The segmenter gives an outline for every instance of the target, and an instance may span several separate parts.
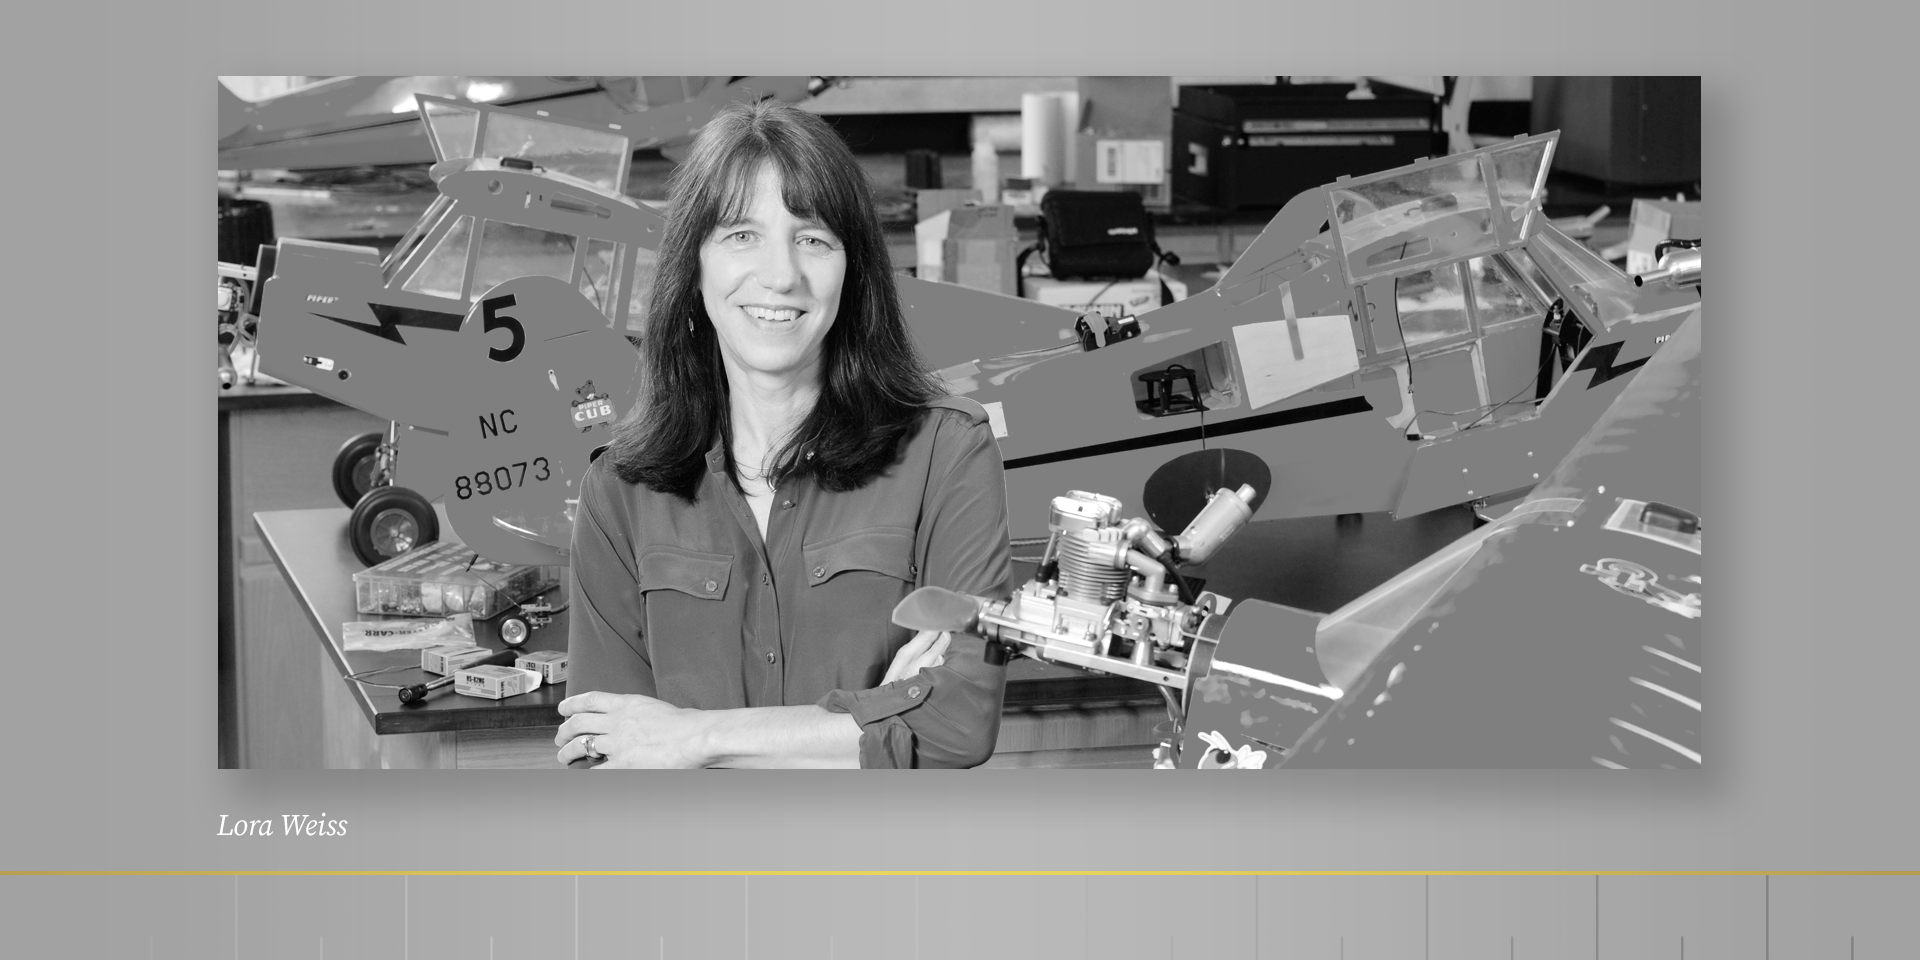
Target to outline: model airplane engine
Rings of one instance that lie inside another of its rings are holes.
[[[1254,487],[1244,484],[1237,490],[1219,489],[1180,535],[1168,539],[1143,518],[1121,519],[1119,500],[1078,490],[1053,500],[1048,543],[1036,578],[1025,583],[1006,600],[992,600],[930,587],[914,592],[895,609],[894,622],[914,629],[966,631],[988,639],[988,660],[1003,663],[1009,652],[1152,682],[1166,689],[1177,720],[1192,677],[1209,662],[1229,601],[1210,593],[1194,594],[1176,567],[1206,560],[1251,518]]]

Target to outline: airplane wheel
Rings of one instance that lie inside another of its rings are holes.
[[[438,518],[430,502],[417,493],[405,487],[383,486],[369,491],[355,506],[349,522],[348,535],[354,554],[365,564],[372,566],[424,544],[436,541],[439,535]]]
[[[385,438],[383,432],[369,432],[348,439],[338,451],[332,469],[332,482],[337,495],[346,506],[353,507],[370,491],[386,482],[386,478],[379,476],[378,451]]]

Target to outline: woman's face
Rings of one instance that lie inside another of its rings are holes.
[[[749,206],[740,220],[717,225],[700,250],[700,284],[707,314],[713,324],[729,370],[791,376],[818,376],[824,340],[836,317],[848,260],[841,240],[821,224],[795,217],[784,205],[779,174],[771,165],[764,165],[755,177]]]

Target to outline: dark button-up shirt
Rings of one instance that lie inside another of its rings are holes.
[[[697,709],[812,704],[851,714],[862,727],[863,766],[968,766],[985,760],[993,748],[1004,692],[1005,668],[984,663],[980,641],[955,636],[943,665],[880,687],[886,668],[913,633],[890,623],[891,609],[917,586],[934,585],[982,596],[1003,596],[1009,585],[1010,567],[1003,467],[984,409],[969,400],[948,397],[930,406],[917,432],[903,443],[899,461],[856,491],[824,491],[805,477],[787,479],[775,490],[765,539],[746,501],[726,474],[722,449],[710,450],[695,504],[618,479],[610,463],[596,462],[583,480],[570,561],[573,591],[569,659],[569,690],[643,694]]]

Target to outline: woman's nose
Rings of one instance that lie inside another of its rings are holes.
[[[797,260],[798,252],[792,243],[776,243],[765,245],[762,261],[756,272],[760,283],[771,291],[787,291],[798,283],[801,275]]]

